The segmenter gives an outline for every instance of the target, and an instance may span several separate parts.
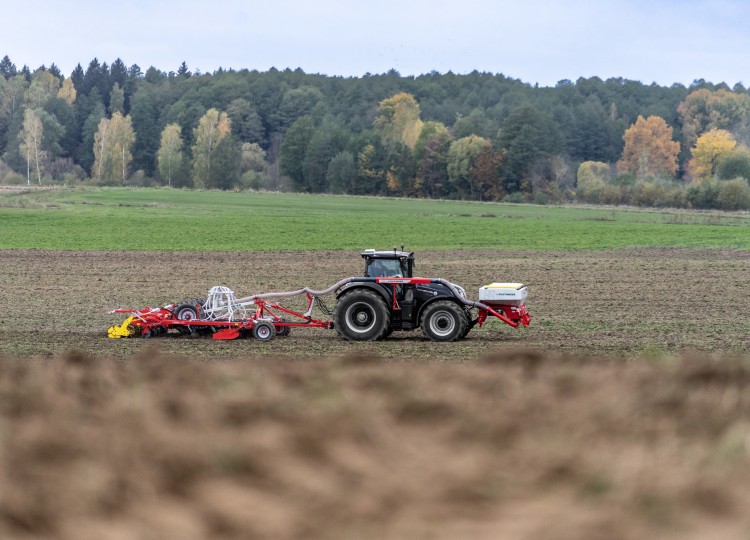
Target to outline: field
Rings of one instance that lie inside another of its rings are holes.
[[[301,196],[175,192],[163,190],[86,190],[0,195],[0,531],[1,538],[556,538],[747,538],[750,459],[750,321],[748,216],[713,214]],[[530,285],[531,327],[517,330],[493,321],[458,343],[434,344],[415,331],[374,343],[347,343],[331,331],[308,329],[265,343],[184,338],[107,340],[103,331],[123,318],[106,313],[113,308],[156,305],[205,294],[211,285],[227,284],[240,295],[308,286],[322,288],[362,270],[358,250],[402,243],[417,251],[417,274],[452,279],[475,296],[477,287],[496,280],[520,280]]]
[[[0,250],[0,293],[6,306],[0,322],[0,354],[49,355],[71,348],[98,354],[124,356],[155,346],[169,353],[213,357],[255,355],[320,358],[355,352],[376,352],[386,358],[424,360],[463,361],[493,349],[520,346],[581,355],[668,354],[687,350],[741,352],[750,347],[750,322],[744,314],[750,313],[750,297],[747,293],[748,253],[740,250],[628,249],[593,251],[419,251],[416,269],[420,274],[450,279],[464,286],[475,298],[478,287],[502,279],[521,280],[530,285],[529,308],[534,318],[529,328],[516,330],[494,321],[472,331],[467,340],[445,346],[427,341],[420,332],[393,334],[395,338],[374,344],[346,343],[331,331],[308,329],[265,344],[249,340],[221,343],[200,339],[102,340],[106,328],[125,319],[107,312],[116,307],[142,308],[204,295],[212,285],[225,284],[241,296],[274,290],[292,290],[304,285],[323,290],[342,277],[359,274],[363,266],[358,252],[336,251],[314,252],[138,252],[15,250]]]
[[[48,190],[0,195],[0,248],[30,248],[80,250],[179,250],[262,251],[327,249],[336,250],[358,250],[368,247],[386,248],[403,243],[410,249],[530,249],[535,250],[600,249],[626,247],[705,247],[750,249],[750,214],[737,214],[541,206],[451,201],[439,201],[267,193],[235,193],[158,190],[93,189],[89,190]]]

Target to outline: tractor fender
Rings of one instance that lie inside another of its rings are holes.
[[[389,292],[382,286],[374,282],[353,282],[345,284],[345,285],[336,291],[336,301],[342,296],[354,290],[365,289],[376,291],[383,299],[389,306],[392,300]]]

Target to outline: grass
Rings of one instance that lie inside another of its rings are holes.
[[[0,196],[0,248],[29,248],[75,250],[163,250],[184,251],[207,250],[284,250],[385,248],[403,243],[411,249],[603,249],[623,247],[702,247],[750,249],[750,215],[733,214],[576,207],[562,207],[469,202],[294,194],[210,192],[156,189],[109,188],[44,191]]]

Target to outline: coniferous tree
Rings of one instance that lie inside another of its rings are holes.
[[[52,63],[48,69],[47,70],[48,72],[58,79],[62,83],[65,77],[63,75],[55,63]]]
[[[179,77],[187,78],[191,77],[192,73],[189,70],[187,64],[183,61],[179,67],[177,73]]]
[[[84,71],[80,63],[78,63],[71,74],[71,79],[75,87],[78,92],[83,92],[84,84],[84,80],[85,76]]]
[[[4,77],[5,79],[9,79],[13,77],[18,73],[15,65],[6,54],[0,61],[0,76]]]

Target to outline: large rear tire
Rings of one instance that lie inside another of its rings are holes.
[[[464,311],[466,315],[467,321],[466,329],[461,337],[461,339],[463,339],[467,337],[474,325],[473,323],[472,325],[472,314],[470,310],[464,307]]]
[[[427,337],[434,341],[439,341],[448,342],[458,340],[466,335],[469,322],[465,309],[454,302],[447,300],[441,300],[433,303],[425,308],[421,324],[423,331]]]
[[[360,289],[347,293],[339,299],[334,310],[334,325],[337,332],[344,339],[356,341],[373,341],[383,338],[389,326],[389,316],[388,309],[382,298],[372,291],[364,289]]]

